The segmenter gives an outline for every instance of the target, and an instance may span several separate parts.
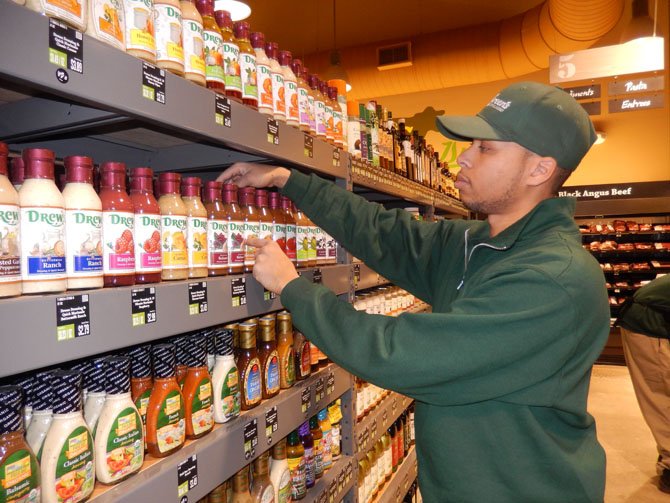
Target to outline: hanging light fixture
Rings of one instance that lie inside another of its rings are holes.
[[[215,0],[215,10],[224,10],[229,12],[233,21],[239,21],[245,19],[250,16],[251,12],[250,6],[245,2],[238,0]]]
[[[347,93],[351,90],[352,87],[347,72],[341,64],[341,57],[339,51],[337,50],[336,33],[336,0],[333,0],[333,49],[330,55],[330,65],[326,70],[324,76],[326,80],[340,80],[345,82]]]
[[[620,43],[626,43],[637,39],[649,37],[656,37],[657,4],[658,0],[654,1],[654,15],[653,19],[649,16],[648,7],[648,0],[633,0],[632,5],[632,16],[631,20],[622,32],[620,39]]]

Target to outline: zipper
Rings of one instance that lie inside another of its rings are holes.
[[[508,249],[508,246],[499,247],[486,243],[479,243],[473,247],[468,255],[468,241],[469,227],[465,232],[464,262],[464,270],[462,278],[458,286],[457,285],[457,290],[461,289],[463,285],[465,280],[465,276],[467,271],[469,262],[475,250],[480,247],[486,247],[498,251],[504,251]]]

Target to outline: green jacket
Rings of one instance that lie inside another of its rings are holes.
[[[631,300],[624,305],[618,319],[618,324],[631,331],[658,338],[670,338],[670,275],[666,275],[652,281],[636,291]]]
[[[299,278],[287,284],[281,295],[282,304],[292,312],[296,326],[338,365],[374,384],[408,395],[417,401],[415,419],[420,488],[426,502],[523,503],[554,502],[561,503],[602,502],[604,493],[605,455],[596,438],[595,420],[586,411],[591,368],[609,334],[609,311],[603,275],[596,261],[581,246],[579,232],[572,218],[573,199],[548,199],[493,239],[486,221],[443,221],[436,224],[413,221],[404,210],[388,211],[317,177],[293,172],[283,191],[318,225],[384,277],[432,305],[433,314],[405,314],[395,318],[358,312],[327,289]]]

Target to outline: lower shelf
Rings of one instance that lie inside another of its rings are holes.
[[[334,464],[331,469],[318,480],[314,487],[310,488],[303,502],[308,503],[333,503],[341,501],[347,493],[356,484],[357,464],[355,458],[350,456],[341,456]]]
[[[407,455],[396,472],[388,482],[383,486],[378,494],[371,501],[371,503],[401,503],[405,495],[416,478],[418,473],[415,447],[411,447]]]

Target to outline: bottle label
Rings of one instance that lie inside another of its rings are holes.
[[[272,351],[266,362],[266,367],[264,373],[264,377],[267,394],[273,394],[279,391],[280,387],[279,362],[277,351]]]
[[[188,259],[186,239],[187,225],[187,219],[185,216],[173,215],[163,215],[161,221],[162,251],[162,269],[184,269],[188,267]]]
[[[331,455],[333,459],[339,457],[341,453],[340,450],[340,439],[341,433],[339,425],[333,425],[331,431]]]
[[[261,400],[262,395],[261,392],[261,376],[260,363],[257,358],[252,358],[247,365],[241,377],[245,393],[245,402],[246,407],[258,404]]]
[[[21,262],[21,272],[23,281],[53,279],[66,279],[64,210],[60,208],[22,207],[20,212],[21,216],[20,235],[24,238],[20,240],[22,261]]]
[[[22,449],[11,454],[0,466],[0,501],[10,503],[38,503],[40,500],[40,486],[39,477],[40,469],[34,456],[32,456],[28,450]]]
[[[244,265],[245,248],[243,244],[245,239],[244,232],[244,222],[240,221],[229,221],[228,226],[228,238],[227,240],[229,252],[229,262],[231,266]]]
[[[288,457],[287,462],[289,467],[291,484],[291,499],[296,500],[301,499],[306,493],[306,482],[305,463],[303,457],[296,458]]]
[[[297,249],[297,258],[298,264],[304,265],[309,260],[310,238],[311,238],[308,226],[300,225],[296,225]]]
[[[286,250],[286,224],[273,223],[272,228],[272,235],[271,239],[277,243],[282,250]]]
[[[212,386],[210,379],[206,378],[200,381],[197,391],[193,399],[191,410],[192,414],[192,426],[194,434],[198,435],[212,429],[213,425]]]
[[[48,16],[58,18],[66,22],[83,31],[85,24],[85,16],[86,10],[83,6],[81,0],[41,0],[42,11]]]
[[[179,391],[173,390],[166,396],[161,405],[158,416],[156,428],[157,441],[159,452],[163,453],[174,449],[185,442],[185,431],[184,408],[181,395]]]
[[[56,481],[42,481],[43,484],[55,484],[55,490],[60,500],[74,503],[85,500],[93,491],[95,479],[93,444],[91,435],[86,427],[80,426],[74,429],[62,445],[57,461],[55,473]]]
[[[135,214],[134,219],[135,251],[135,268],[136,272],[152,273],[160,272],[162,267],[161,246],[161,216],[157,214]]]
[[[316,439],[314,447],[314,456],[315,474],[320,477],[324,473],[323,460],[323,448],[320,439]]]
[[[280,376],[281,384],[283,388],[290,388],[295,382],[295,356],[293,348],[289,347],[280,360],[280,369],[281,373]]]
[[[343,115],[341,109],[337,108],[333,108],[332,117],[333,115],[333,134],[334,140],[338,143],[343,144]]]
[[[91,12],[92,20],[94,24],[95,37],[106,42],[111,45],[125,51],[124,40],[124,30],[125,26],[124,17],[124,9],[123,2],[119,0],[91,0],[90,8]]]
[[[328,259],[332,259],[337,260],[337,241],[329,234],[322,230],[324,236],[326,240],[327,254]]]
[[[313,238],[316,242],[316,256],[317,260],[325,260],[327,257],[327,243],[326,238],[323,232],[318,226],[314,228],[314,238]]]
[[[309,239],[308,260],[315,260],[317,257],[317,230],[318,228],[314,226],[310,226],[308,230],[309,234]]]
[[[268,110],[274,110],[273,103],[273,95],[272,74],[269,66],[264,64],[257,64],[258,87],[257,87],[259,96],[258,103],[259,108],[262,108]]]
[[[98,277],[102,275],[103,268],[102,221],[102,212],[93,210],[65,210],[66,237],[66,266],[68,277]]]
[[[307,487],[311,488],[315,484],[316,478],[316,473],[314,457],[313,448],[311,447],[305,447],[304,450],[305,474],[305,482]]]
[[[273,240],[273,231],[274,225],[270,222],[260,222],[259,227],[259,237],[262,239]]]
[[[227,220],[208,220],[207,233],[208,267],[211,269],[220,269],[228,267],[228,256],[229,252],[228,245],[228,233],[229,226]]]
[[[242,84],[242,96],[243,98],[258,100],[258,95],[257,73],[256,64],[256,59],[255,54],[245,53],[240,53],[240,61]]]
[[[232,367],[228,372],[222,386],[221,398],[223,413],[224,417],[228,420],[240,415],[240,401],[239,378],[237,367]]]
[[[251,222],[244,222],[243,227],[243,236],[245,240],[251,237],[258,237],[260,232],[260,224],[256,221]],[[244,258],[244,266],[253,266],[255,263],[255,247],[245,245]]]
[[[285,89],[284,78],[282,73],[272,73],[272,86],[273,94],[274,112],[285,117],[286,115]]]
[[[207,267],[207,257],[208,253],[207,246],[207,219],[198,217],[187,217],[187,231],[188,263],[189,267]]]
[[[203,30],[203,36],[206,79],[209,82],[216,82],[221,84],[225,84],[224,66],[223,59],[223,39],[220,33],[210,30]]]
[[[309,126],[310,122],[309,111],[309,94],[307,88],[303,87],[299,87],[298,92],[298,101],[299,123],[302,126]]]
[[[286,224],[286,254],[290,260],[297,260],[296,237],[296,224]]]
[[[137,408],[141,418],[143,430],[144,446],[146,450],[146,419],[147,409],[151,393],[151,389],[148,389],[141,394],[135,401],[135,404]]]
[[[112,480],[118,480],[138,470],[142,466],[144,455],[144,447],[141,418],[135,408],[129,407],[118,414],[107,439],[106,458],[107,475]]]
[[[316,131],[318,136],[325,136],[327,132],[326,117],[326,107],[324,102],[319,100],[315,100],[316,118]]]
[[[291,476],[290,469],[282,472],[278,485],[277,494],[277,499],[276,503],[290,503],[291,499]]]
[[[203,34],[203,27],[201,23],[195,20],[189,19],[184,19],[182,24],[183,36],[184,60],[184,72],[205,77],[205,60]]]
[[[4,205],[0,204],[0,284],[5,283],[13,283],[21,280],[21,252],[19,239],[20,225],[20,210],[18,206],[14,205]]]
[[[331,105],[325,104],[324,107],[325,110],[324,117],[326,128],[325,130],[327,138],[332,139],[334,138],[334,128],[333,109]]]
[[[316,105],[315,101],[314,96],[308,94],[308,124],[311,131],[316,132]]]
[[[299,355],[300,359],[300,374],[303,378],[309,376],[311,372],[311,345],[309,341],[305,340],[302,345],[302,349]]]
[[[239,57],[239,48],[235,43],[223,41],[224,61],[225,85],[227,91],[236,91],[240,93],[242,92],[241,72],[240,66],[238,61]]]
[[[103,236],[104,240],[103,253],[103,269],[105,274],[122,273],[134,273],[135,269],[134,240],[133,227],[134,229],[134,214],[129,212],[103,211]]]
[[[323,436],[321,440],[323,461],[324,470],[328,470],[332,465],[332,461],[331,444],[332,440],[331,435],[331,429],[324,430],[322,425],[321,425]]]
[[[171,5],[154,3],[156,53],[158,62],[172,62],[180,65],[184,65],[184,52],[182,46],[182,16],[180,8]]]
[[[285,81],[285,98],[286,102],[287,118],[295,121],[299,121],[299,115],[298,88],[297,83],[293,81]]]
[[[359,158],[361,154],[360,141],[360,125],[359,120],[356,119],[348,121],[348,131],[347,135],[348,141],[348,151],[352,154]]]
[[[155,56],[156,52],[156,43],[154,35],[153,3],[149,0],[124,0],[125,8],[125,38],[126,50],[140,50],[149,52]]]

